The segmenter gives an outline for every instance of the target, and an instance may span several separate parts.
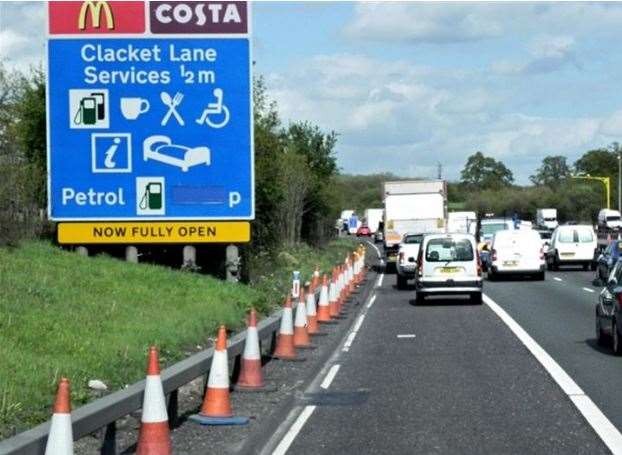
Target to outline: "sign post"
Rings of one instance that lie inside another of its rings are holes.
[[[249,4],[240,1],[176,2],[152,1],[51,1],[49,5],[48,73],[48,206],[50,220],[59,221],[59,243],[188,243],[191,234],[192,243],[248,241],[249,221],[254,218],[254,187]],[[126,232],[131,234],[101,236],[103,232]]]

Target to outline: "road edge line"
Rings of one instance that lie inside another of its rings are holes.
[[[308,404],[298,416],[296,420],[286,433],[272,453],[272,455],[285,455],[294,441],[296,437],[302,429],[307,421],[315,410],[316,406]]]
[[[483,298],[485,304],[499,317],[551,376],[603,442],[614,455],[622,455],[622,435],[618,430],[591,399],[552,357],[501,307],[484,293]]]

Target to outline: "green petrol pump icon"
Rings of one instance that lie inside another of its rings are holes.
[[[137,214],[140,215],[165,215],[165,182],[163,177],[137,177],[136,182]]]

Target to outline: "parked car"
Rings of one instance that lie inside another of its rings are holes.
[[[597,238],[591,225],[563,225],[556,228],[553,232],[549,249],[546,255],[547,266],[549,270],[558,270],[560,265],[582,265],[585,271],[591,268],[594,271],[596,266],[595,257],[597,250]]]
[[[595,313],[596,338],[600,345],[606,345],[611,341],[613,352],[617,355],[622,355],[622,334],[620,334],[622,321],[622,261],[618,261],[615,265],[606,285],[600,293]]]
[[[371,231],[367,225],[362,225],[357,229],[356,234],[358,236],[368,236],[368,237],[372,235]]]
[[[423,234],[411,233],[407,233],[403,238],[398,247],[398,255],[396,263],[396,276],[398,289],[406,289],[409,279],[414,279],[415,275],[418,255],[420,246],[423,239]]]
[[[598,258],[596,266],[596,279],[600,280],[604,283],[606,283],[614,267],[622,255],[622,240],[613,240]]]
[[[475,239],[471,234],[426,234],[420,247],[417,262],[417,269],[415,281],[416,291],[416,303],[421,304],[426,296],[439,295],[466,294],[471,297],[471,301],[478,304],[482,303],[482,270]]]
[[[530,275],[539,280],[545,280],[545,264],[543,248],[541,239],[538,233],[532,230],[504,230],[496,233],[493,238],[488,267],[488,279],[493,280],[500,275],[513,274]]]

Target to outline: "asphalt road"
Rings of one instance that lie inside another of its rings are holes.
[[[298,418],[283,423],[289,429],[274,453],[305,454],[341,453],[348,454],[475,453],[479,454],[526,453],[595,454],[608,452],[606,446],[556,382],[509,328],[487,305],[473,306],[467,302],[448,299],[432,301],[423,306],[414,306],[414,291],[397,291],[394,275],[386,275],[352,340],[346,350],[339,350],[326,366],[327,377],[323,387],[317,384],[298,399]],[[513,280],[485,283],[485,293],[510,314],[562,367],[618,428],[622,428],[622,403],[617,392],[622,386],[622,362],[605,349],[597,347],[594,340],[594,306],[599,290],[591,285],[592,272],[562,271],[548,274],[545,282]]]

